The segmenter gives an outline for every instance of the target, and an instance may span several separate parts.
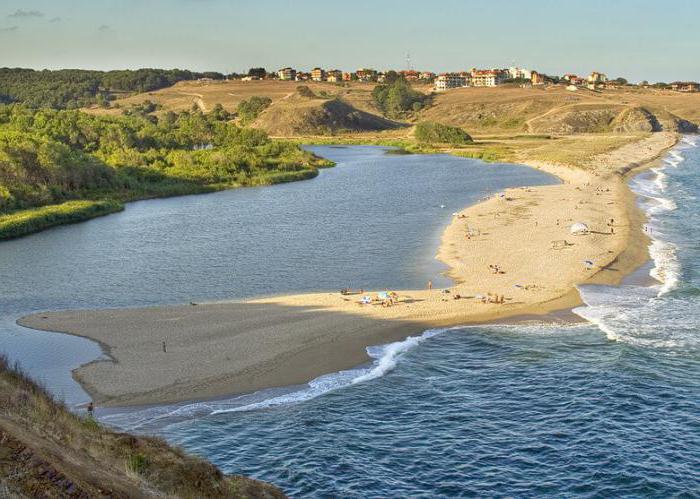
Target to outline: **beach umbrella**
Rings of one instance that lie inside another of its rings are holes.
[[[573,224],[572,224],[570,228],[570,233],[573,235],[584,235],[589,233],[590,231],[589,226],[582,222],[577,222]]]

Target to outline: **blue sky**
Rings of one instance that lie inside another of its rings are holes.
[[[673,4],[654,0],[403,0],[89,0],[1,0],[0,5],[0,66],[44,68],[83,68],[106,69],[146,67],[177,67],[197,70],[242,71],[254,65],[274,69],[288,65],[307,69],[317,65],[351,70],[360,67],[405,69],[407,52],[415,68],[439,71],[467,69],[473,67],[507,67],[513,63],[552,74],[604,71],[611,77],[624,76],[633,81],[700,80],[700,2],[696,0],[676,0]]]

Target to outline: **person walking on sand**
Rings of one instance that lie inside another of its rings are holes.
[[[430,279],[427,284],[428,290],[432,290],[433,287],[432,282]]]

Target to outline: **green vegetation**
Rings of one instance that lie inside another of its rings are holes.
[[[375,103],[387,117],[394,119],[405,117],[410,112],[418,112],[423,108],[430,97],[418,91],[413,90],[409,83],[401,76],[390,70],[386,76],[385,83],[376,86],[372,92],[372,96]]]
[[[249,497],[270,498],[285,497],[273,486],[238,476],[225,475],[216,467],[203,459],[189,455],[158,438],[138,436],[115,432],[103,426],[90,417],[82,417],[68,410],[62,403],[55,401],[45,389],[35,383],[17,367],[11,367],[5,358],[0,355],[0,495],[11,497],[133,497],[231,498]]]
[[[85,200],[78,201],[69,201],[61,204],[44,206],[20,211],[0,216],[0,240],[19,237],[48,228],[53,226],[77,222],[123,210],[123,204],[114,200],[95,201]]]
[[[241,124],[244,125],[249,124],[255,120],[261,112],[271,105],[272,101],[269,97],[264,97],[254,96],[249,99],[241,101],[237,107],[237,114]]]
[[[73,222],[119,210],[121,202],[137,199],[197,193],[233,187],[276,183],[311,178],[317,174],[317,168],[332,165],[290,143],[273,141],[263,131],[238,127],[228,122],[229,115],[222,108],[205,115],[198,111],[163,114],[160,118],[137,111],[120,117],[95,116],[68,110],[34,110],[22,105],[0,106],[0,238],[15,237],[61,223]],[[87,203],[65,203],[81,199]]]
[[[473,142],[472,137],[460,128],[432,122],[420,122],[415,129],[415,136],[417,141],[421,143],[434,144],[465,145]]]
[[[223,79],[223,74],[211,72],[201,73],[175,69],[171,70],[151,69],[105,71],[76,70],[38,71],[20,68],[0,68],[0,103],[22,103],[35,108],[45,107],[59,109],[73,109],[94,104],[107,106],[115,93],[134,92],[138,93],[151,91],[170,86],[180,81],[200,78]]]

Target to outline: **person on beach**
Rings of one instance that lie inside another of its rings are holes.
[[[164,341],[162,341],[162,349],[163,353],[166,353],[166,342]]]
[[[429,280],[427,285],[428,289],[428,290],[432,290],[433,287],[432,282],[433,281]]]
[[[94,416],[94,405],[92,401],[90,401],[87,407],[87,413],[89,418],[93,418]]]

